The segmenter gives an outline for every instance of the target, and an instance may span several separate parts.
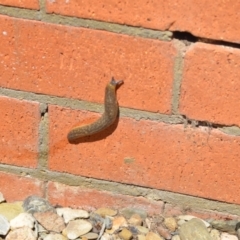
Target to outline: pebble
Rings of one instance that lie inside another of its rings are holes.
[[[193,219],[196,218],[197,218],[197,217],[190,215],[182,215],[178,217],[180,220],[188,221]],[[205,225],[207,228],[210,226],[210,223],[201,219],[200,219]]]
[[[92,224],[85,220],[79,219],[80,220],[76,220],[70,221],[66,228],[63,230],[62,234],[68,238],[72,240],[72,239],[76,239],[76,238],[89,232],[92,228]]]
[[[220,240],[238,240],[237,236],[226,233],[222,233],[221,236]]]
[[[112,240],[116,239],[113,237],[111,236],[114,236],[107,233],[104,233],[101,238],[101,240]]]
[[[181,240],[187,240],[191,239],[198,240],[212,240],[212,238],[209,233],[207,228],[204,224],[203,221],[197,218],[194,218],[189,221],[183,224],[180,228],[179,233]]]
[[[67,240],[67,238],[60,234],[56,233],[52,233],[48,234],[45,238],[44,236],[43,240]]]
[[[10,225],[12,230],[15,229],[23,227],[30,227],[28,228],[33,229],[35,224],[35,218],[31,215],[28,213],[20,213],[19,215],[10,221]]]
[[[137,226],[130,226],[128,227],[129,231],[131,231],[133,235],[137,235],[139,232],[137,228],[135,227]]]
[[[22,228],[15,229],[11,231],[9,231],[11,232],[7,235],[6,240],[35,240],[37,239],[37,235],[36,237],[34,233],[29,227],[24,227]]]
[[[160,224],[157,228],[157,230],[160,235],[161,236],[166,239],[168,240],[172,238],[172,237],[169,231],[161,225]]]
[[[128,221],[129,224],[137,226],[135,225],[142,225],[143,221],[140,215],[138,214],[133,214]]]
[[[59,207],[56,209],[44,199],[34,196],[30,196],[24,202],[24,209],[21,202],[9,203],[0,203],[0,211],[7,215],[0,215],[0,240],[23,240],[94,240],[151,240],[193,240],[237,240],[236,233],[240,235],[240,222],[236,220],[210,220],[205,221],[190,215],[182,215],[178,217],[174,217],[168,214],[168,218],[160,215],[147,216],[144,210],[133,208],[127,208],[117,211],[110,208],[100,208],[93,212],[89,212],[80,209],[64,208]],[[238,233],[235,229],[237,224]]]
[[[100,208],[96,210],[95,213],[96,213],[103,217],[108,216],[113,216],[117,215],[117,211],[109,208]]]
[[[62,231],[65,227],[64,221],[62,217],[60,217],[57,213],[50,211],[46,212],[35,212],[33,215],[38,222],[46,229],[50,231],[53,231],[58,233],[62,232]]]
[[[149,218],[146,218],[145,221],[147,228],[150,229],[151,227],[151,222]]]
[[[5,216],[1,215],[0,216],[0,235],[4,235],[5,236],[8,232],[10,229],[10,225],[8,221]]]
[[[182,219],[181,219],[177,221],[177,225],[180,226],[185,223],[186,223],[186,221]]]
[[[32,213],[38,212],[55,211],[55,208],[49,204],[49,202],[43,198],[36,196],[32,195],[34,196],[30,196],[24,200],[23,205],[23,209],[24,207],[25,212]]]
[[[209,220],[208,222],[210,223],[212,227],[223,232],[227,232],[231,234],[235,234],[235,230],[236,224],[239,222],[236,220],[230,220],[226,221],[220,220]]]
[[[106,231],[108,233],[112,234],[121,227],[127,227],[128,225],[126,219],[122,216],[117,216],[119,217],[115,217],[112,222],[112,227],[111,229]]]
[[[136,226],[136,227],[139,232],[139,233],[143,234],[147,234],[149,231],[149,229],[145,227],[141,226]]]
[[[171,231],[173,232],[177,229],[178,225],[177,227],[177,223],[175,219],[176,218],[170,217],[168,217],[164,219],[164,224],[166,227],[167,228]]]
[[[146,219],[147,215],[146,211],[142,210],[143,209],[133,208],[125,208],[120,211],[120,212],[125,218],[129,219],[133,214],[137,214],[141,216],[142,219]]]
[[[99,235],[95,233],[91,232],[88,233],[83,235],[81,235],[81,238],[91,239],[89,240],[93,239],[97,239]]]
[[[14,218],[25,210],[23,209],[22,205],[22,202],[16,202],[14,203],[1,203],[0,206],[0,214],[6,217],[8,221],[9,221]]]
[[[146,240],[164,240],[164,239],[155,233],[151,232],[150,232],[146,234]]]
[[[190,215],[181,215],[177,217],[177,218],[181,220],[188,221],[192,220],[192,219],[197,217]]]
[[[172,240],[181,240],[179,235],[174,235],[172,238]]]
[[[139,240],[146,240],[146,236],[144,235],[137,235],[138,239]]]
[[[213,240],[220,240],[220,232],[216,229],[212,229],[210,232],[210,234]]]
[[[79,218],[87,218],[89,217],[89,213],[87,211],[79,209],[63,208],[57,208],[56,210],[58,215],[61,216],[63,216],[65,224],[66,223],[67,223],[72,220]]]
[[[119,237],[123,239],[124,240],[128,240],[132,239],[133,235],[132,236],[131,230],[130,232],[127,228],[123,228],[121,232],[119,233]]]

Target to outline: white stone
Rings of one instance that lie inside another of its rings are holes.
[[[9,231],[11,232],[7,235],[6,240],[35,240],[37,239],[35,235],[34,236],[34,232],[31,229],[27,227],[22,227],[24,228],[13,229],[15,230]]]
[[[70,222],[68,221],[74,220],[78,218],[87,218],[89,217],[89,213],[87,211],[79,209],[63,208],[57,208],[56,210],[58,215],[61,216],[63,216],[65,224],[66,223]]]
[[[101,236],[100,240],[115,240],[116,239],[115,235],[112,235],[105,233]]]
[[[197,218],[195,216],[189,215],[182,215],[178,216],[178,219],[188,221],[194,218]]]
[[[221,240],[220,236],[220,232],[216,229],[211,229],[210,234],[213,240]]]
[[[34,229],[33,228],[35,224],[35,220],[33,216],[31,214],[27,213],[20,213],[19,215],[10,221],[10,225],[12,230],[15,229],[20,228],[26,226],[24,227],[29,227],[30,229]]]
[[[89,222],[85,220],[79,219],[81,220],[74,220],[69,222],[67,226],[63,231],[62,234],[72,240],[78,238],[78,237],[87,233],[92,229],[92,224]]]
[[[181,240],[179,235],[176,235],[172,237],[172,240]]]
[[[0,215],[0,235],[1,235],[5,236],[8,232],[10,229],[10,225],[7,219],[2,215]]]
[[[44,236],[43,240],[67,240],[67,238],[60,234],[56,233],[52,233],[48,234],[45,238]]]
[[[237,236],[226,233],[222,233],[221,236],[221,240],[238,240]]]

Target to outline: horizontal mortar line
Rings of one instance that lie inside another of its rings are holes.
[[[120,107],[120,117],[128,117],[137,120],[137,121],[142,120],[147,120],[161,122],[168,124],[180,124],[185,126],[189,125],[195,128],[204,127],[210,129],[217,129],[228,135],[240,136],[240,129],[238,126],[228,125],[219,125],[214,123],[187,118],[185,115],[169,115],[158,113],[149,112],[135,109]],[[104,105],[102,104],[89,102],[76,99],[55,96],[53,95],[44,95],[44,94],[28,92],[20,90],[16,90],[5,88],[0,88],[0,95],[17,99],[21,100],[36,101],[43,104],[50,104],[68,108],[75,110],[81,110],[100,113],[103,113],[104,109]]]
[[[132,184],[121,183],[117,182],[84,177],[71,174],[45,170],[35,169],[4,164],[0,164],[0,171],[2,172],[14,174],[18,176],[27,177],[32,177],[39,180],[44,181],[49,181],[58,182],[66,185],[91,189],[96,189],[94,190],[113,192],[117,194],[127,195],[136,197],[143,196],[150,200],[158,201],[162,201],[168,203],[178,206],[185,207],[196,210],[209,210],[223,212],[230,214],[240,215],[240,206],[236,204],[223,202],[221,201],[192,196],[190,195],[161,190],[156,189],[148,187],[144,187]]]
[[[187,118],[187,116],[183,115],[169,115],[158,113],[149,112],[142,110],[120,107],[120,117],[128,117],[137,120],[147,120],[161,122],[168,124],[180,124],[185,126],[189,125],[195,128],[204,127],[210,129],[217,129],[228,135],[240,136],[240,129],[238,126],[228,125],[219,125],[214,123]],[[36,101],[43,104],[50,104],[68,108],[75,110],[81,110],[100,113],[104,112],[104,105],[102,104],[89,102],[76,99],[55,96],[51,95],[47,95],[36,93],[28,92],[20,90],[16,90],[5,88],[0,88],[0,95],[17,99],[21,100]]]
[[[20,90],[16,90],[5,88],[0,88],[0,95],[17,99],[21,100],[36,101],[45,104],[50,104],[73,109],[76,110],[82,110],[101,113],[104,111],[104,105],[102,104],[85,101],[74,99],[64,97],[60,97],[51,95],[47,95],[29,92],[24,91]],[[184,124],[183,117],[179,115],[167,115],[158,113],[148,112],[146,111],[127,108],[120,107],[120,117],[127,117],[132,118],[136,120],[142,120],[140,119],[147,120],[158,121],[171,124]]]
[[[89,28],[97,30],[104,30],[110,32],[139,37],[145,38],[156,39],[164,41],[170,41],[172,38],[172,33],[169,31],[165,31],[155,30],[146,28],[142,28],[127,25],[123,25],[115,23],[101,21],[89,19],[85,19],[76,17],[63,16],[58,14],[48,14],[42,11],[33,10],[29,9],[23,9],[15,7],[4,6],[0,6],[0,14],[22,19],[41,21],[47,23],[51,23],[61,25],[66,25],[70,26],[77,27]]]
[[[208,38],[204,37],[200,37],[196,36],[189,32],[173,31],[164,31],[145,28],[139,27],[135,27],[128,25],[123,25],[114,23],[95,20],[90,19],[86,19],[74,17],[64,16],[57,14],[48,14],[41,10],[40,11],[0,5],[0,14],[22,19],[41,21],[47,23],[51,23],[63,25],[67,25],[75,27],[91,28],[92,29],[101,30],[133,36],[143,37],[144,38],[157,39],[165,41],[171,41],[172,39],[176,39],[181,41],[186,40],[190,42],[190,43],[201,42],[208,44],[220,45],[240,49],[240,43],[237,43],[229,41]],[[186,37],[183,35],[187,35]]]

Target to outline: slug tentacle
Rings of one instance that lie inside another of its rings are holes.
[[[116,90],[117,86],[120,86],[123,82],[122,80],[118,81],[116,81],[113,77],[112,79],[107,85],[105,89],[104,108],[104,112],[100,118],[94,122],[90,124],[76,127],[71,130],[68,134],[67,137],[70,142],[80,138],[82,137],[89,136],[102,131],[114,123],[118,115],[119,109],[119,108],[116,96]]]

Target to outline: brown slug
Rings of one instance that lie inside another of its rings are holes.
[[[104,112],[101,117],[94,122],[90,124],[86,125],[78,126],[74,128],[68,133],[67,137],[70,142],[80,138],[82,137],[89,136],[104,130],[105,129],[114,123],[118,115],[119,109],[119,108],[116,96],[116,88],[122,84],[123,82],[122,80],[118,81],[116,81],[113,77],[110,82],[107,85],[105,89],[104,108]]]

